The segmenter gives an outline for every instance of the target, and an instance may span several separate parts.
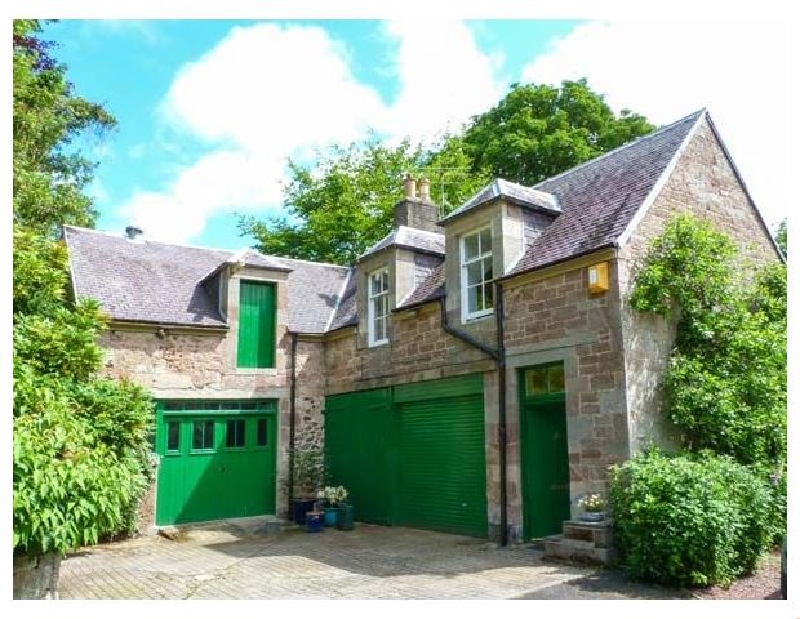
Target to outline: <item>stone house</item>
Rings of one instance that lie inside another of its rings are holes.
[[[604,490],[608,466],[630,457],[649,440],[669,444],[670,435],[659,414],[659,388],[671,347],[672,325],[657,317],[634,314],[626,303],[637,261],[671,216],[686,211],[709,219],[737,242],[743,255],[755,266],[781,257],[707,111],[702,110],[531,188],[497,179],[443,219],[430,198],[428,181],[405,180],[405,198],[396,205],[394,230],[348,267],[266,256],[252,250],[235,252],[149,242],[132,229],[124,236],[65,226],[75,296],[98,298],[111,323],[102,337],[107,375],[130,378],[150,390],[157,402],[155,450],[159,457],[158,478],[143,511],[147,526],[261,515],[287,516],[290,451],[324,446],[330,481],[350,488],[357,520],[444,530],[504,541],[544,537],[561,529],[561,522],[575,515],[577,498],[588,492]]]

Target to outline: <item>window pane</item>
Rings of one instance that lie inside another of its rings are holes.
[[[527,395],[532,395],[547,394],[547,367],[531,368],[525,372],[525,389]]]
[[[375,319],[374,328],[374,337],[375,341],[379,341],[386,338],[385,319],[381,318]]]
[[[492,245],[491,230],[487,228],[480,232],[480,249],[481,255],[492,251]]]
[[[370,277],[370,295],[374,295],[378,293],[381,289],[380,278],[380,273],[373,273]]]
[[[193,425],[193,437],[192,448],[196,450],[201,449],[212,449],[214,445],[214,422],[209,420],[210,421],[195,421]]]
[[[549,392],[556,393],[564,392],[565,380],[563,363],[549,367]]]
[[[483,280],[488,281],[493,279],[493,260],[491,256],[487,257],[482,260],[483,272]]]
[[[478,300],[478,287],[469,287],[467,290],[467,312],[472,313],[478,311],[477,298]]]
[[[489,309],[493,308],[493,284],[490,282],[484,284],[483,288],[484,290],[484,309]]]
[[[468,264],[466,267],[467,279],[467,285],[470,286],[478,284],[482,281],[482,266],[480,261],[479,261]]]
[[[262,447],[267,445],[267,419],[257,419],[257,434],[256,441],[256,445]]]
[[[473,259],[479,255],[478,246],[478,235],[474,234],[464,238],[464,259],[467,260]]]
[[[180,422],[169,422],[167,425],[167,451],[179,451],[180,441]]]
[[[372,300],[373,310],[373,317],[376,319],[381,319],[384,315],[384,305],[383,298],[379,297]]]
[[[228,420],[226,424],[226,447],[244,447],[245,441],[244,433],[245,427],[245,420]]]
[[[389,286],[388,277],[388,270],[383,270],[381,273],[381,286],[380,290],[383,291],[387,291]]]

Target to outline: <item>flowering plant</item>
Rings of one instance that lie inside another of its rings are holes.
[[[601,512],[605,508],[606,502],[604,498],[599,494],[588,494],[578,499],[578,505],[587,512]]]
[[[327,486],[318,493],[318,498],[323,499],[325,502],[326,506],[334,507],[344,502],[348,495],[347,490],[342,486],[335,487]]]

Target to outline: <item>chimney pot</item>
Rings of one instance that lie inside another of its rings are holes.
[[[430,202],[430,181],[425,177],[419,178],[419,198],[424,201]]]
[[[410,174],[406,174],[404,181],[404,193],[406,198],[412,198],[416,197],[416,182],[414,178]]]
[[[138,240],[142,237],[143,233],[142,229],[136,226],[127,226],[125,229],[125,235],[128,240]]]

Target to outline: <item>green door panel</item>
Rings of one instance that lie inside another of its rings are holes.
[[[275,287],[274,283],[262,282],[240,281],[239,315],[238,320],[237,362],[237,367],[244,368],[273,368],[275,363],[276,302]]]
[[[216,412],[209,410],[166,411],[162,408],[157,417],[156,444],[161,460],[158,473],[156,507],[156,524],[160,526],[241,517],[275,514],[276,448],[277,422],[274,410]],[[226,447],[227,420],[238,419],[244,422],[244,439],[239,447]],[[201,439],[208,433],[198,433],[198,444],[193,443],[195,422],[202,424],[208,421],[213,429],[213,441],[204,445]],[[177,424],[179,428],[179,450],[169,450],[169,424]],[[267,429],[265,444],[259,445],[257,439],[257,423],[263,419]]]
[[[326,483],[345,486],[348,490],[354,509],[354,518],[360,521],[377,524],[392,524],[392,503],[395,492],[392,473],[392,457],[391,402],[389,389],[379,389],[327,397],[325,415],[325,460],[329,478]]]
[[[549,394],[533,397],[526,397],[524,390],[525,385],[521,374],[520,413],[520,438],[522,466],[523,534],[526,540],[561,533],[563,521],[570,518],[569,467],[565,403],[564,394]]]

